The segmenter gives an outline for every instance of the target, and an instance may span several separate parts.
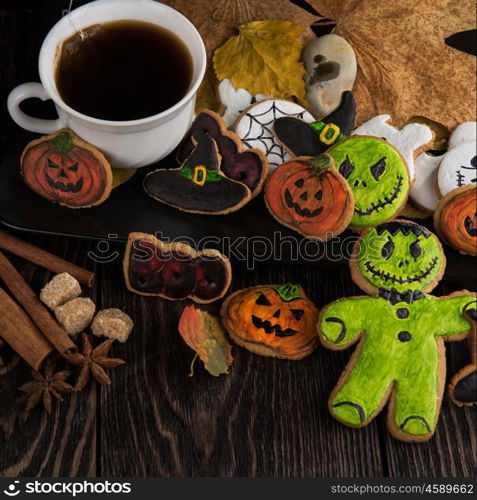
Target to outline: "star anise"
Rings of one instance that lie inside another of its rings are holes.
[[[55,372],[56,363],[57,359],[52,359],[46,363],[43,372],[32,371],[33,380],[22,385],[19,389],[27,394],[27,398],[25,411],[28,412],[42,402],[48,414],[51,413],[53,397],[60,401],[63,401],[62,393],[69,393],[74,391],[74,388],[65,381],[70,375],[71,371],[61,371]]]
[[[109,358],[108,353],[115,339],[109,339],[101,343],[93,349],[88,335],[83,333],[82,341],[83,339],[82,353],[78,354],[79,363],[81,370],[74,388],[77,392],[85,387],[92,376],[98,383],[107,385],[111,384],[111,380],[106,371],[121,365],[126,362],[118,358]]]

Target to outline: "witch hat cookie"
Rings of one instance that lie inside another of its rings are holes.
[[[144,180],[144,188],[149,195],[157,200],[184,211],[207,214],[225,214],[239,209],[251,199],[251,191],[246,185],[228,178],[221,171],[219,167],[221,158],[218,153],[215,141],[206,132],[196,131],[194,138],[195,148],[179,169],[160,169],[148,174]]]
[[[300,119],[292,117],[285,117],[277,119],[274,124],[274,132],[280,142],[290,151],[293,156],[317,156],[323,153],[332,145],[348,136],[354,128],[356,116],[356,106],[352,91],[345,91],[342,95],[340,106],[330,114],[321,120],[313,122],[308,124]]]

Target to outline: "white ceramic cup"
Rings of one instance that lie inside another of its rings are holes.
[[[29,131],[46,134],[52,133],[67,126],[84,140],[99,148],[106,156],[114,167],[127,168],[137,168],[157,161],[169,154],[179,143],[185,134],[193,118],[196,94],[206,69],[206,54],[203,42],[197,30],[188,19],[174,9],[152,0],[96,0],[72,11],[61,19],[49,32],[42,45],[39,57],[39,71],[41,83],[25,83],[12,90],[7,101],[8,110],[13,120],[20,126]],[[158,114],[141,119],[126,121],[111,121],[89,117],[73,109],[64,102],[58,92],[55,81],[55,72],[58,50],[62,42],[81,29],[94,24],[125,19],[146,21],[169,29],[182,39],[190,53],[193,63],[193,71],[192,80],[187,94],[172,107]],[[26,114],[18,106],[24,100],[33,97],[44,100],[53,99],[59,119],[47,120],[32,117]]]

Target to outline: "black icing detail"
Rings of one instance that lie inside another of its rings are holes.
[[[295,186],[299,188],[303,187],[304,183],[304,179],[302,178],[300,179],[299,179],[295,182]]]
[[[404,428],[407,423],[412,420],[417,420],[423,423],[426,427],[429,433],[431,431],[430,427],[427,421],[422,417],[415,415],[411,415],[413,416],[409,416],[401,423],[400,428],[402,430],[404,430]]]
[[[396,311],[396,315],[398,318],[399,319],[405,319],[409,317],[409,310],[405,308],[398,308]]]
[[[398,176],[395,186],[393,190],[389,195],[384,197],[384,200],[378,199],[376,204],[373,202],[370,207],[364,210],[359,208],[355,207],[355,213],[361,216],[369,216],[374,212],[379,210],[393,203],[398,196],[402,189],[403,181],[403,176]],[[363,185],[365,186],[364,180]]]
[[[299,197],[301,200],[306,201],[308,199],[308,195],[307,191],[306,191],[302,193]]]
[[[341,327],[341,331],[334,343],[338,343],[340,342],[345,338],[347,330],[346,326],[343,320],[340,319],[335,317],[330,317],[325,319],[326,322],[331,322],[338,323]]]
[[[312,218],[317,216],[323,211],[323,207],[319,207],[311,212],[308,208],[301,208],[299,204],[294,202],[292,196],[286,187],[285,194],[285,201],[288,207],[293,209],[299,216],[308,218]]]
[[[458,381],[454,388],[454,395],[455,399],[463,403],[477,403],[477,378],[476,371],[472,372]]]
[[[394,251],[395,247],[394,243],[390,237],[388,237],[388,239],[383,246],[381,252],[382,257],[386,259],[387,260],[390,258]]]
[[[428,239],[432,234],[425,228],[417,224],[408,222],[400,221],[393,221],[389,222],[383,223],[375,227],[377,234],[380,235],[386,231],[390,233],[393,236],[400,232],[406,236],[411,233],[417,237],[419,236],[423,236]]]
[[[422,249],[420,245],[418,240],[416,240],[409,245],[409,250],[410,254],[414,260],[417,260],[422,254]]]
[[[384,299],[389,301],[393,306],[401,302],[411,304],[415,301],[425,298],[425,294],[420,291],[408,290],[404,292],[399,292],[394,288],[389,289],[379,288],[379,296]]]
[[[273,127],[275,134],[280,142],[284,144],[295,156],[318,156],[328,149],[329,145],[320,141],[319,134],[306,123],[302,120],[294,117],[282,117],[275,120]],[[342,134],[349,135],[354,128],[356,115],[356,107],[353,95],[351,91],[345,91],[342,95],[341,103],[338,108],[322,120],[325,124],[332,123],[338,126]]]
[[[266,334],[273,334],[278,337],[289,337],[297,333],[297,330],[288,327],[284,330],[278,325],[273,325],[267,320],[263,320],[256,316],[252,314],[251,318],[253,325],[257,328],[264,330]]]
[[[380,177],[384,174],[386,167],[386,157],[384,157],[380,159],[380,160],[370,167],[370,170],[373,177],[376,181],[379,181]]]
[[[398,340],[401,342],[405,343],[410,341],[412,337],[410,333],[407,331],[402,331],[398,333]]]
[[[273,315],[274,318],[279,318],[281,313],[280,309],[277,309]]]
[[[477,321],[477,308],[476,310],[477,304],[477,300],[473,300],[464,306],[463,310],[473,321]]]
[[[477,227],[475,227],[473,222],[471,218],[467,215],[464,221],[464,227],[469,236],[473,237],[477,237]]]
[[[255,302],[257,305],[266,306],[270,306],[271,304],[269,300],[267,298],[263,293],[260,293]]]
[[[344,405],[348,405],[356,409],[359,415],[361,423],[364,423],[366,419],[364,410],[361,406],[355,403],[348,401],[338,403],[334,404],[333,405],[334,408],[339,407]]]
[[[338,172],[346,179],[347,179],[351,173],[353,171],[354,167],[350,160],[348,155],[346,155],[346,157],[339,167]]]
[[[323,192],[321,189],[315,193],[314,197],[316,200],[321,201],[322,199]]]
[[[293,316],[296,320],[300,320],[302,318],[304,314],[304,310],[300,309],[290,309],[290,311]]]
[[[367,270],[374,275],[382,278],[386,280],[401,284],[409,283],[418,282],[427,276],[436,266],[438,261],[438,257],[434,257],[431,261],[429,265],[421,274],[410,277],[409,276],[405,278],[393,275],[388,272],[376,269],[371,263],[371,261],[365,262],[365,266]]]

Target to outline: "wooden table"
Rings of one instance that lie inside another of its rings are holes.
[[[120,258],[109,264],[94,264],[87,253],[95,249],[96,243],[81,240],[37,235],[22,235],[25,239],[78,264],[96,270],[97,282],[90,295],[99,308],[119,306],[134,318],[136,325],[130,340],[124,345],[115,344],[112,354],[126,359],[128,364],[112,373],[113,385],[109,387],[93,385],[55,405],[51,417],[36,408],[25,423],[18,421],[17,388],[30,377],[30,370],[23,361],[0,377],[0,476],[332,476],[378,477],[427,476],[471,477],[477,469],[476,409],[457,409],[445,397],[436,436],[425,444],[407,444],[395,440],[386,432],[385,411],[366,428],[359,430],[347,428],[331,418],[327,408],[327,398],[352,351],[332,352],[320,347],[309,357],[299,362],[278,361],[253,355],[234,346],[235,361],[228,376],[212,377],[197,362],[194,377],[187,376],[194,354],[178,336],[177,323],[184,304],[133,295],[125,289]],[[60,12],[44,12],[42,2],[32,0],[25,2],[11,1],[11,8],[0,8],[0,39],[1,103],[15,84],[38,79],[31,61],[36,59],[42,38]],[[312,266],[288,262],[263,262],[250,272],[242,264],[234,262],[234,289],[261,283],[299,282],[319,307],[339,297],[361,293],[352,282],[346,265]],[[48,272],[14,257],[13,262],[37,292],[51,276]],[[448,373],[452,374],[469,361],[469,353],[465,342],[447,346]],[[470,275],[464,279],[444,279],[434,292],[439,295],[463,288],[475,289],[474,277]],[[14,126],[2,107],[0,138],[2,148],[7,130]]]

